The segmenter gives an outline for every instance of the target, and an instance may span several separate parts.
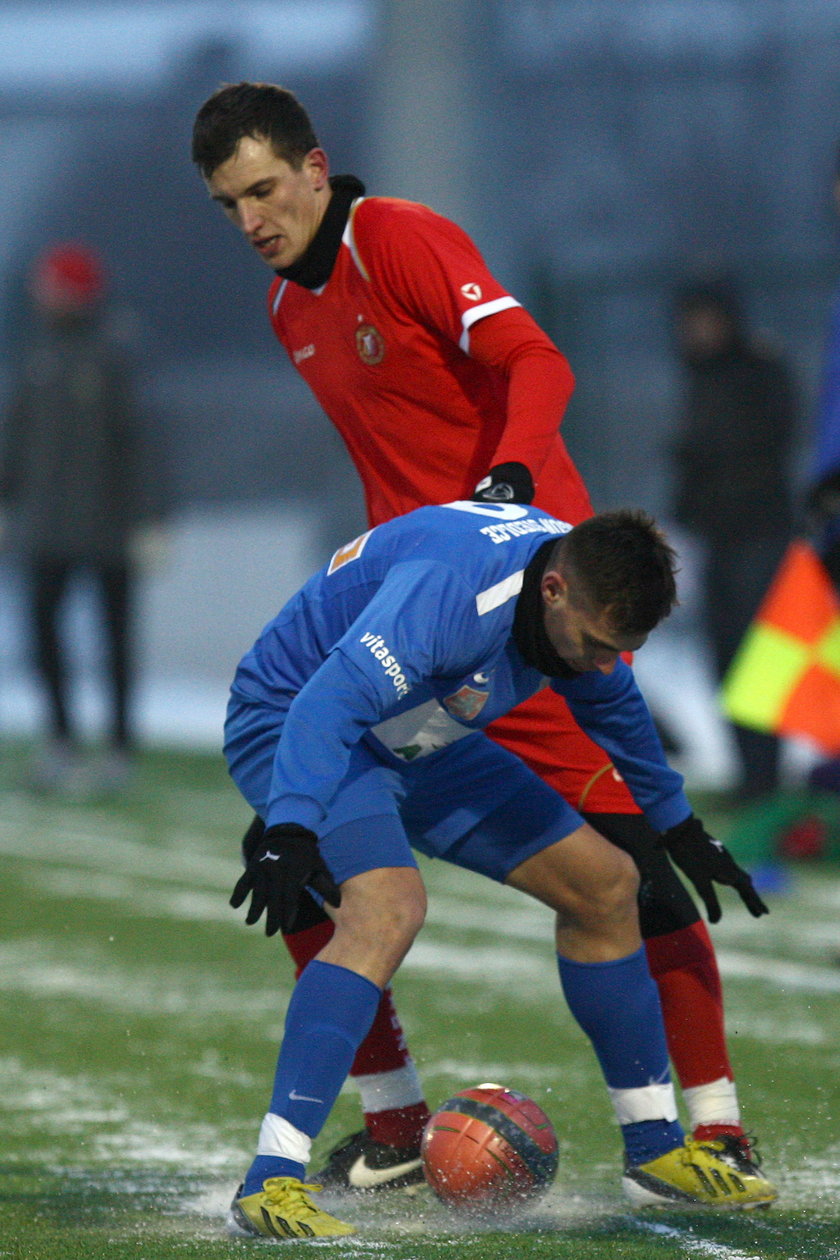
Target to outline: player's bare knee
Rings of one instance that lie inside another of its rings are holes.
[[[337,917],[337,930],[346,939],[374,942],[384,955],[402,956],[409,948],[424,922],[427,904],[425,890],[420,879],[398,877],[394,880],[369,880],[362,888],[352,880],[347,882],[342,891],[342,906]]]
[[[414,895],[402,897],[380,907],[376,919],[376,932],[381,938],[389,940],[396,945],[404,942],[405,950],[409,947],[422,927],[425,919],[426,907],[425,896]]]
[[[601,866],[601,876],[597,883],[593,900],[599,916],[606,920],[612,920],[636,914],[639,883],[638,869],[630,856],[622,851],[615,848],[610,856],[610,862]]]
[[[637,917],[637,900],[639,881],[637,869],[629,855],[611,845],[605,845],[598,853],[598,860],[577,866],[572,873],[566,872],[566,878],[558,881],[553,891],[553,907],[556,911],[558,926],[568,927],[572,926],[589,931],[600,931],[612,925],[620,924]]]

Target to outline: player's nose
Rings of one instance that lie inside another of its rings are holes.
[[[239,223],[243,231],[246,235],[251,236],[262,226],[263,221],[263,217],[257,205],[244,200],[238,207],[238,215]]]

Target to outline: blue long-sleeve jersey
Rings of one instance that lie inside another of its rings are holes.
[[[472,736],[548,683],[564,696],[581,727],[607,752],[654,827],[664,831],[690,814],[680,775],[668,767],[649,713],[628,666],[620,660],[608,676],[597,670],[549,680],[522,659],[511,633],[525,566],[546,539],[566,533],[572,527],[533,508],[465,502],[422,508],[379,526],[341,549],[272,619],[238,667],[231,691],[235,698],[278,710],[284,725],[276,755],[266,823],[296,822],[317,831],[346,772],[352,749],[364,739],[382,761],[409,773],[420,757],[444,758],[452,742]]]

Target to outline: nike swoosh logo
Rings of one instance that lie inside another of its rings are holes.
[[[259,860],[270,860],[275,861],[279,860],[279,854],[276,854],[268,850]]]
[[[422,1159],[418,1157],[402,1163],[381,1169],[370,1168],[366,1163],[364,1155],[360,1155],[349,1169],[347,1174],[349,1185],[359,1189],[370,1189],[394,1180],[417,1169],[422,1163]]]
[[[299,1094],[293,1089],[288,1096],[291,1101],[305,1101],[319,1104],[323,1104],[323,1099],[301,1095]]]

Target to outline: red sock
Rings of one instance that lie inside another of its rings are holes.
[[[728,1124],[709,1124],[705,1125],[697,1125],[692,1136],[699,1141],[709,1141],[729,1135],[735,1136],[741,1139],[745,1154],[749,1155],[751,1151],[750,1141],[745,1137],[743,1129],[740,1125]]]
[[[659,990],[670,1057],[682,1088],[692,1088],[725,1077],[734,1079],[725,1040],[722,988],[712,942],[704,922],[699,920],[684,929],[648,939],[645,943],[650,970]]]
[[[303,930],[293,933],[283,934],[283,939],[295,964],[295,974],[298,978],[304,968],[324,947],[332,937],[334,930],[334,925],[331,919],[325,919]]]
[[[430,1116],[429,1108],[424,1101],[406,1106],[379,1112],[364,1112],[366,1128],[373,1141],[401,1148],[410,1148],[418,1146],[425,1126]]]

